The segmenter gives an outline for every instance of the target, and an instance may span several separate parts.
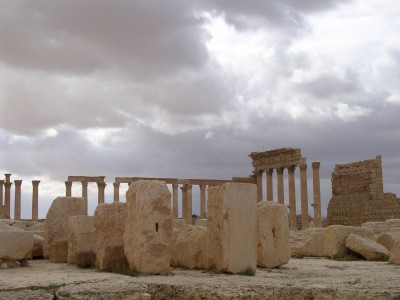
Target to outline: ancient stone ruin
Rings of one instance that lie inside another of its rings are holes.
[[[383,221],[394,218],[400,218],[400,200],[392,193],[384,193],[381,156],[379,154],[375,159],[367,160],[345,164],[337,164],[332,175],[332,197],[329,203],[327,213],[327,224],[330,225],[336,224],[358,226],[367,221]]]

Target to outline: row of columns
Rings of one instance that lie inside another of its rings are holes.
[[[303,228],[307,228],[309,220],[308,199],[307,174],[307,164],[299,164],[300,170],[301,205],[301,219]],[[314,209],[314,222],[317,227],[322,227],[320,196],[320,178],[319,174],[320,162],[312,162],[313,176],[313,189],[314,203],[312,205]],[[295,173],[296,165],[292,165],[287,167],[288,171],[289,202],[289,220],[290,228],[294,230],[297,226],[296,213]],[[284,190],[283,177],[284,167],[276,168],[277,176],[277,195],[279,203],[284,204]],[[267,201],[273,201],[273,174],[274,168],[266,169],[266,185],[267,189],[266,194]],[[257,193],[258,201],[262,201],[262,177],[263,171],[259,171],[257,175]]]
[[[82,188],[81,197],[85,199],[85,206],[86,216],[88,213],[88,181],[82,180],[81,182]],[[104,203],[105,199],[105,188],[107,184],[104,182],[96,182],[98,187],[98,204]],[[69,180],[65,181],[66,191],[66,197],[72,197],[72,185],[73,181],[67,181]],[[115,200],[115,193],[114,194],[114,202]],[[118,196],[118,202],[119,200],[119,194]],[[114,182],[114,186],[115,188],[115,183]],[[118,187],[119,187],[119,183],[118,182]],[[118,189],[118,194],[119,192],[119,188]]]
[[[5,174],[5,180],[0,180],[0,218],[9,219],[11,218],[11,185],[12,187],[11,176],[13,174]],[[15,187],[14,208],[14,220],[21,220],[21,192],[22,180],[14,180]],[[33,191],[32,194],[32,221],[38,221],[38,189],[40,181],[38,180],[32,180]],[[3,191],[4,193],[4,199],[3,196]],[[4,186],[4,191],[2,190]]]

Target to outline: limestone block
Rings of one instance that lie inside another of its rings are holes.
[[[21,260],[32,257],[31,256],[33,245],[33,234],[28,232],[17,230],[0,230],[0,260]]]
[[[171,249],[172,229],[171,206],[171,195],[165,183],[160,181],[140,180],[131,184],[126,194],[127,208],[127,215],[125,225],[125,231],[123,236],[124,244],[124,252],[130,267],[140,273],[147,274],[166,274],[170,271]]]
[[[302,243],[297,243],[295,244],[291,244],[291,257],[303,257],[303,250],[304,244]]]
[[[68,217],[73,216],[86,214],[85,207],[85,202],[84,198],[70,197],[57,197],[52,203],[47,213],[45,222],[44,223],[44,239],[43,254],[45,258],[49,258],[49,248],[53,241],[63,239],[67,239],[67,227]]]
[[[175,244],[173,248],[172,257],[171,261],[173,266],[178,267],[183,267],[191,269],[206,269],[208,262],[208,236],[207,229],[203,226],[193,226],[189,225],[183,230],[179,231]]]
[[[195,224],[195,226],[202,226],[207,228],[207,219],[196,219]]]
[[[391,230],[395,230],[400,229],[400,219],[387,219],[386,221],[386,225],[389,231]]]
[[[344,257],[352,254],[347,247],[346,249],[345,243],[346,239],[351,233],[356,234],[369,239],[373,240],[374,236],[373,229],[354,226],[332,225],[325,228],[324,233],[324,256],[332,258]]]
[[[123,269],[127,267],[127,262],[124,254],[123,233],[125,228],[126,210],[126,203],[118,202],[114,202],[110,204],[104,203],[98,205],[94,213],[93,223],[95,228],[95,242],[96,264],[96,268],[103,270]]]
[[[219,186],[215,186],[208,189],[208,224],[209,246],[209,267],[221,272],[234,273],[244,272],[247,270],[256,270],[257,254],[256,229],[257,205],[257,192],[256,185],[252,184],[230,182]]]
[[[95,234],[95,228],[93,222],[94,217],[90,216],[73,216],[68,218],[68,256],[67,256],[69,264],[77,264],[77,258],[80,253],[92,251],[94,254],[95,250],[96,241]]]
[[[305,240],[303,250],[303,255],[305,256],[316,257],[324,257],[324,228],[309,228],[305,230]]]
[[[40,258],[43,257],[43,248],[44,238],[41,236],[34,234],[33,235],[33,242],[32,257],[36,258]]]
[[[175,229],[181,230],[186,228],[186,224],[187,225],[185,220],[183,219],[173,219],[172,221],[172,225],[174,229],[177,228]]]
[[[359,236],[355,234],[350,234],[346,239],[345,243],[346,247],[350,249],[354,252],[361,255],[368,260],[383,260],[389,255],[389,251],[383,246],[370,239]]]
[[[376,242],[384,246],[390,251],[392,247],[397,240],[400,240],[400,232],[396,232],[391,231],[384,233],[383,233],[379,235]]]
[[[361,227],[369,228],[373,230],[374,234],[378,235],[382,233],[387,231],[388,229],[386,223],[387,222],[366,222],[361,224]]]
[[[66,239],[60,239],[53,241],[50,245],[49,249],[50,255],[50,261],[54,263],[66,263],[67,261],[68,247],[68,240]]]
[[[389,263],[394,264],[400,265],[400,241],[396,241],[393,246],[390,252],[390,256]]]
[[[288,218],[287,210],[285,206],[276,202],[268,201],[260,201],[257,206],[257,226],[256,230],[257,234],[257,266],[267,268],[272,268],[280,266],[289,262],[291,256],[290,237]]]

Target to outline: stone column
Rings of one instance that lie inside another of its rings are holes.
[[[14,220],[20,220],[21,218],[21,190],[22,180],[14,180],[15,188],[14,208]]]
[[[187,201],[186,208],[186,223],[192,225],[192,185],[190,184],[188,184],[186,190],[186,203]]]
[[[71,197],[72,195],[72,181],[65,181],[66,191],[66,197]]]
[[[0,219],[3,219],[4,217],[4,213],[5,209],[3,203],[3,192],[4,180],[0,180]]]
[[[262,196],[263,192],[262,187],[262,177],[263,171],[257,171],[257,202],[263,201],[262,200]]]
[[[284,189],[283,176],[284,168],[282,167],[278,168],[277,169],[277,187],[278,199],[278,203],[285,205],[284,204]]]
[[[182,199],[182,210],[181,215],[182,213],[182,220],[183,218],[186,222],[186,218],[187,202],[187,196],[186,192],[187,188],[187,184],[183,184],[183,185],[184,186],[180,187],[182,196],[181,201]]]
[[[320,197],[321,199],[320,192],[320,176],[319,172],[320,166],[320,162],[312,162],[313,176],[313,195],[314,201],[313,205],[314,209],[314,222],[316,227],[322,227],[321,210],[321,203]]]
[[[267,196],[267,201],[273,201],[273,178],[272,180],[273,173],[273,169],[268,169],[266,172],[266,178]]]
[[[200,218],[204,219],[207,218],[206,207],[206,185],[201,184],[200,187]]]
[[[173,194],[173,218],[178,218],[178,184],[172,184]]]
[[[309,219],[308,204],[308,196],[307,175],[307,164],[301,164],[300,167],[300,175],[301,195],[301,215],[302,229],[304,229],[308,228]]]
[[[88,214],[88,182],[84,181],[81,181],[82,185],[82,196],[85,200],[85,210],[87,216]]]
[[[11,192],[11,188],[12,184],[10,180],[10,178],[11,174],[5,174],[6,179],[4,184],[5,188],[4,201],[4,215],[6,219],[10,219],[10,208]]]
[[[119,202],[119,193],[120,183],[116,182],[113,183],[114,189],[114,202]]]
[[[33,189],[32,196],[32,221],[37,222],[38,220],[38,189],[40,181],[38,180],[32,180]]]
[[[296,166],[294,165],[293,165],[288,168],[289,182],[289,223],[290,229],[295,229],[297,228],[296,215],[296,204],[295,185],[295,181],[294,174]]]
[[[105,188],[107,184],[104,182],[97,182],[98,190],[98,204],[104,203],[105,199]]]

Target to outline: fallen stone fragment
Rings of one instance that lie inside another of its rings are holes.
[[[32,253],[33,245],[33,234],[29,232],[12,230],[0,230],[0,260],[20,260],[30,258]]]
[[[359,236],[354,234],[350,234],[346,239],[345,244],[347,248],[358,254],[359,254],[368,260],[372,260],[376,261],[380,260],[384,260],[389,256],[389,251],[385,247],[370,239]]]
[[[396,241],[393,246],[390,252],[390,256],[389,263],[394,264],[400,265],[400,241]]]

